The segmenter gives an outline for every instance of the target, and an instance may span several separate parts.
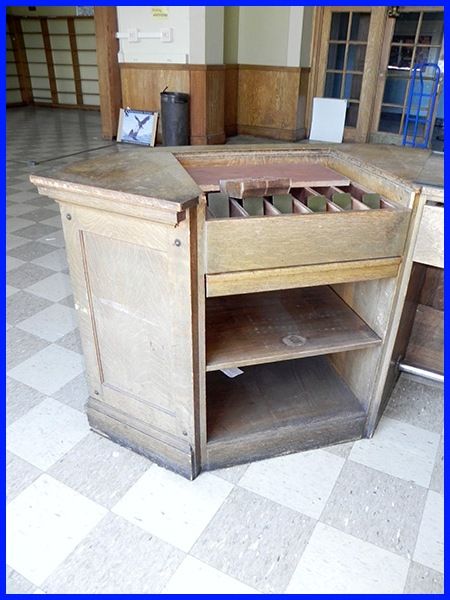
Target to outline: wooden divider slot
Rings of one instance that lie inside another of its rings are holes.
[[[303,203],[299,200],[297,198],[293,197],[292,202],[293,212],[297,214],[311,214],[313,211],[309,208]]]
[[[264,215],[280,215],[282,214],[268,199],[264,198],[263,203]]]
[[[379,194],[377,194],[362,186],[351,183],[347,186],[339,186],[339,191],[344,192],[348,192],[356,199],[361,203],[368,208],[376,209],[395,210],[401,209],[402,207],[392,200],[388,200]],[[365,204],[364,201],[364,195],[379,196],[379,206],[373,206],[373,202]]]
[[[237,200],[233,198],[229,198],[230,216],[231,217],[249,217],[249,214],[245,209]]]

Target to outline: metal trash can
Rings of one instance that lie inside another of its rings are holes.
[[[162,140],[164,146],[170,146],[189,145],[189,94],[178,92],[168,92],[164,91],[160,93],[161,99],[161,114]]]

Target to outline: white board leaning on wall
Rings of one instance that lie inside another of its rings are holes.
[[[341,143],[343,139],[344,128],[347,105],[347,100],[343,99],[327,98],[319,98],[315,97],[313,101],[312,120],[310,136],[310,141],[319,141]]]

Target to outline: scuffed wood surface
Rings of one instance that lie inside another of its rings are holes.
[[[209,299],[206,306],[206,326],[207,370],[211,371],[236,366],[260,364],[310,356],[353,350],[381,343],[381,339],[366,325],[336,293],[326,286],[319,286],[294,290],[213,298]]]
[[[48,194],[53,190],[84,193],[94,197],[100,197],[114,202],[175,211],[180,211],[197,204],[200,191],[198,187],[171,152],[154,153],[152,149],[142,148],[125,151],[121,151],[83,161],[78,161],[61,170],[52,169],[30,177],[31,181],[39,187],[45,187]]]

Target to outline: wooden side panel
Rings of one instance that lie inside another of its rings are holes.
[[[300,78],[300,68],[274,67],[250,65],[240,65],[238,80],[238,133],[264,136],[292,141],[297,140],[297,112]]]
[[[345,213],[329,213],[295,216],[286,215],[272,218],[254,217],[247,219],[233,219],[211,220],[206,223],[207,235],[207,252],[208,260],[207,273],[218,273],[299,265],[320,264],[341,261],[359,260],[400,256],[403,251],[410,215],[409,211],[397,211],[380,210]]]
[[[444,268],[444,210],[443,206],[439,206],[425,205],[414,252],[414,261],[440,268]]]
[[[113,439],[134,448],[143,449],[143,454],[192,478],[198,471],[195,454],[194,401],[194,350],[192,333],[193,311],[190,263],[191,250],[189,226],[185,221],[176,228],[71,205],[61,205],[68,256],[90,383],[91,400],[88,404],[88,417],[93,419],[93,426]]]
[[[414,323],[405,358],[405,363],[427,370],[443,374],[444,370],[444,322],[443,311],[424,305],[419,305],[415,317]]]
[[[206,108],[207,112],[207,130],[206,132],[208,144],[223,144],[226,138],[225,135],[225,70],[223,66],[208,66],[206,72],[206,80],[207,102]],[[191,94],[194,92],[191,89]]]

